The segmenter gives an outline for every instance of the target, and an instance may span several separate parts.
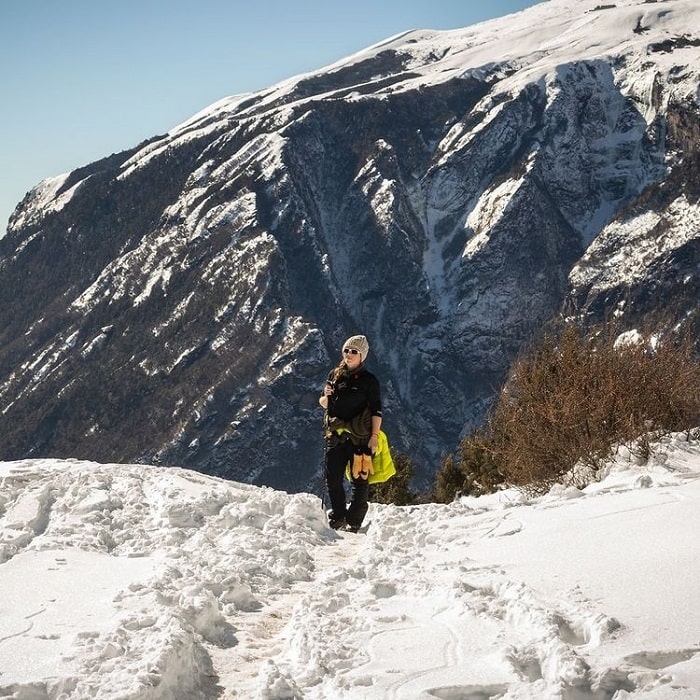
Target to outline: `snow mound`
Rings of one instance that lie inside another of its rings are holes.
[[[542,498],[529,499],[512,490],[444,505],[401,507],[372,505],[365,534],[336,533],[328,529],[318,497],[232,483],[180,469],[68,461],[40,460],[0,464],[0,697],[68,699],[327,698],[515,699],[614,700],[639,696],[651,700],[700,697],[700,617],[696,584],[700,571],[696,534],[700,526],[700,443],[680,434],[660,440],[646,464],[621,450],[605,479],[582,490],[558,487]]]

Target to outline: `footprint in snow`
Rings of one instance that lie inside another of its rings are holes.
[[[629,655],[625,657],[625,661],[631,664],[654,670],[660,670],[679,663],[689,660],[700,652],[700,648],[692,648],[690,649],[663,651],[644,651]]]

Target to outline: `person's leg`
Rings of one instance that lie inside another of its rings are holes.
[[[347,440],[339,442],[328,449],[326,457],[325,476],[332,512],[330,517],[333,521],[338,522],[345,520],[347,515],[346,496],[344,485],[345,470],[351,455],[351,443]]]
[[[359,529],[365,517],[368,510],[368,500],[369,484],[366,479],[359,478],[352,480],[352,492],[350,505],[347,510],[347,514],[346,518],[348,526]]]

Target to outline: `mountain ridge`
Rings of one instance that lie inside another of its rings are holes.
[[[675,307],[680,317],[695,309],[698,285],[698,78],[700,42],[686,32],[700,12],[689,0],[616,3],[614,7],[551,0],[519,13],[461,30],[407,32],[315,72],[296,76],[260,92],[223,99],[164,135],[40,185],[20,203],[0,244],[0,400],[3,406],[3,459],[43,455],[184,465],[219,476],[295,490],[312,486],[322,457],[318,390],[345,337],[361,331],[371,339],[370,366],[384,382],[387,431],[394,446],[415,458],[419,480],[425,483],[465,430],[479,424],[513,357],[557,313],[596,319],[614,311],[633,324],[664,307]]]

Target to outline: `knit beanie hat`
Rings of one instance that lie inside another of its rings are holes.
[[[362,362],[366,361],[369,351],[369,344],[365,335],[354,335],[347,339],[343,345],[343,349],[350,348],[356,349],[361,354]]]

